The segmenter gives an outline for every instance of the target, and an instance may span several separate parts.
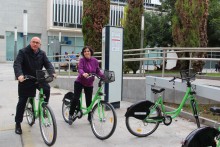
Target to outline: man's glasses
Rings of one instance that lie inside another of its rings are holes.
[[[40,43],[41,42],[32,41],[33,44],[35,44],[39,45]]]

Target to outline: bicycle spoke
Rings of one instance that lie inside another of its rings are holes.
[[[50,109],[50,107],[46,106],[43,109],[43,111],[41,115],[39,120],[40,122],[40,127],[42,136],[44,140],[47,145],[53,145],[55,143],[57,132],[56,123],[54,115]]]
[[[102,139],[106,139],[110,137],[113,133],[115,129],[117,121],[116,116],[116,115],[113,108],[108,103],[104,102],[103,102],[99,104],[101,105],[97,105],[93,108],[92,115],[92,121],[91,125],[93,132],[97,138]]]

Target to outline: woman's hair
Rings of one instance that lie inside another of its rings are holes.
[[[88,49],[90,50],[91,54],[92,57],[94,53],[94,51],[90,46],[86,46],[82,49],[81,54],[84,58],[84,53],[85,49],[89,48]]]

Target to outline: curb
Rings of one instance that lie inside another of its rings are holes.
[[[218,128],[220,125],[220,123],[219,123],[216,121],[206,118],[199,116],[200,124],[203,124],[211,127]],[[195,123],[195,119],[193,115],[190,113],[185,111],[181,111],[180,115],[179,116],[183,118],[187,119]],[[171,107],[165,106],[166,110],[169,111],[174,111],[175,109]]]

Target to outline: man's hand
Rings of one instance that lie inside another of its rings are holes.
[[[19,83],[20,82],[23,82],[25,80],[23,75],[20,75],[18,78]]]
[[[54,72],[53,77],[56,78],[57,78],[57,76]]]

